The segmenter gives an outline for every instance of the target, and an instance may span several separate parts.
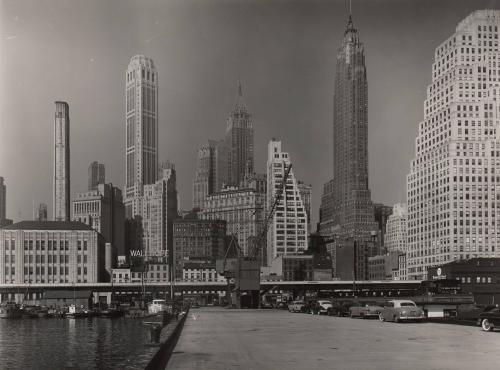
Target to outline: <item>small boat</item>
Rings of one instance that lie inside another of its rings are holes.
[[[110,318],[115,318],[123,316],[125,313],[118,304],[113,304],[112,302],[112,304],[107,307],[109,308],[104,309],[99,312],[99,316],[101,317]]]
[[[23,313],[19,305],[14,302],[8,302],[0,304],[0,318],[11,319],[17,318],[21,318]]]
[[[35,306],[29,306],[25,305],[20,308],[22,313],[22,317],[23,319],[27,319],[38,318],[39,317],[38,312],[39,312],[39,308]]]
[[[169,312],[170,310],[169,311],[170,306],[166,304],[166,301],[162,299],[154,299],[148,306],[148,313],[153,314],[157,314],[162,312],[165,311]]]
[[[66,318],[82,318],[87,317],[89,316],[88,312],[86,312],[82,309],[74,305],[70,305],[68,308],[68,312],[66,314]]]

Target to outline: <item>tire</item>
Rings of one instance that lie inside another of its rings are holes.
[[[481,326],[483,330],[484,331],[489,332],[493,330],[492,326],[491,325],[489,322],[489,320],[485,318],[481,322]]]
[[[379,320],[380,322],[384,322],[385,320],[385,319],[382,313],[379,313]]]

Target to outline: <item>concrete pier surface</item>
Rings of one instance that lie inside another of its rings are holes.
[[[306,314],[293,314],[283,310],[231,310],[216,307],[191,309],[182,333],[166,369],[205,370],[246,369],[270,370],[353,369],[409,370],[418,369],[500,369],[500,331],[487,333],[478,327],[429,323],[392,323],[369,320],[321,316]]]

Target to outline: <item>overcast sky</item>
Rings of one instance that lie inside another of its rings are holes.
[[[265,172],[267,143],[271,137],[281,138],[284,150],[290,153],[296,176],[313,186],[313,222],[317,222],[322,185],[331,178],[333,171],[332,126],[335,59],[347,21],[349,9],[348,1],[216,1],[212,0],[146,1],[101,0],[95,1],[0,0],[0,173],[7,185],[7,216],[17,221],[32,218],[32,203],[47,202],[51,218],[52,201],[54,100],[66,100],[70,105],[71,137],[71,193],[86,191],[88,164],[95,160],[106,164],[106,181],[123,187],[125,174],[125,130],[124,107],[125,71],[132,55],[143,54],[153,59],[159,73],[159,158],[176,163],[182,209],[192,208],[192,190],[197,148],[208,140],[222,138],[225,131],[226,119],[233,106],[237,91],[237,78],[241,78],[247,106],[253,117],[255,136],[255,167],[258,172]],[[500,8],[500,0],[441,1],[379,0],[354,0],[352,5],[353,21],[365,46],[369,92],[369,165],[372,200],[390,205],[406,200],[406,175],[415,150],[414,143],[418,123],[422,119],[425,90],[430,81],[434,49],[454,31],[458,22],[475,9]]]

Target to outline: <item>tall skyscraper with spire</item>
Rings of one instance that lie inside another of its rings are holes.
[[[500,108],[499,69],[500,53],[499,44],[500,10],[479,10],[472,13],[459,23],[454,32],[436,48],[431,70],[432,78],[424,105],[424,119],[418,126],[418,135],[415,142],[415,154],[407,180],[408,215],[407,220],[407,270],[409,279],[425,279],[429,268],[457,260],[481,257],[500,257],[500,251]]]
[[[248,112],[244,102],[241,82],[238,80],[238,93],[235,106],[227,121],[227,126],[226,130],[225,141],[228,152],[228,181],[229,185],[238,186],[244,179],[246,174],[250,174],[254,172],[254,136],[253,125],[251,120],[251,116]]]
[[[70,131],[69,108],[67,102],[55,101],[55,108],[54,145],[54,162],[53,203],[53,217],[55,221],[70,221]]]
[[[142,208],[139,199],[144,193],[143,185],[155,184],[158,172],[158,75],[152,59],[141,55],[132,57],[126,72],[126,164],[125,197],[126,217],[130,218],[136,215],[140,215]]]
[[[371,232],[376,232],[378,228],[374,218],[374,213],[368,181],[368,100],[367,77],[365,63],[364,46],[359,37],[350,15],[341,46],[338,50],[336,69],[334,95],[333,144],[334,173],[333,182],[333,210],[332,215],[335,234],[342,239],[348,238],[353,239],[360,245],[371,239]]]

